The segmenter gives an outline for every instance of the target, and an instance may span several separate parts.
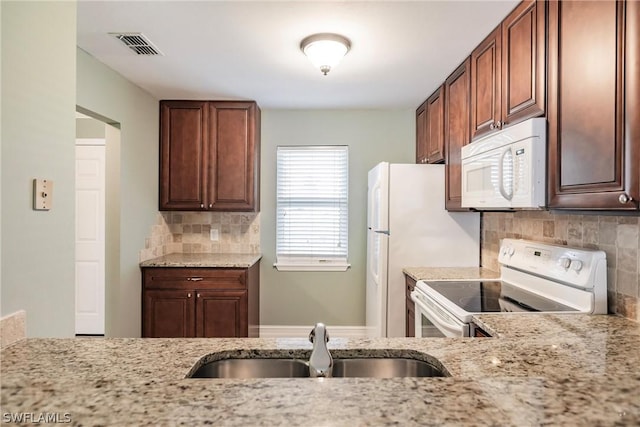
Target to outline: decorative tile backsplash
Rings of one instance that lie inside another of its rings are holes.
[[[160,212],[157,216],[157,223],[152,227],[151,234],[145,241],[145,248],[140,251],[140,262],[172,253],[260,253],[260,219],[258,213],[218,212]],[[211,230],[217,230],[218,240],[213,242],[210,237]]]
[[[616,313],[640,322],[640,218],[629,216],[581,215],[558,214],[548,211],[519,211],[504,213],[482,212],[481,249],[482,266],[497,270],[499,245],[502,238],[518,238],[582,248],[603,250],[607,255],[608,278],[608,298],[609,312]]]
[[[13,344],[26,338],[26,313],[23,309],[9,315],[5,316],[0,319],[0,349],[3,349]]]

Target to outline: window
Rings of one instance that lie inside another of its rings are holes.
[[[321,270],[344,271],[350,266],[347,262],[348,248],[348,146],[297,146],[295,147],[277,147],[277,196],[276,267],[280,270]]]

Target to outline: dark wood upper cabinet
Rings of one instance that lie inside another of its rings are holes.
[[[255,102],[209,101],[160,101],[160,210],[178,210],[259,211],[259,161],[260,139],[260,111]]]
[[[637,1],[617,2],[593,2],[551,1],[549,5],[549,93],[548,114],[549,125],[548,156],[548,207],[558,209],[637,210],[640,197],[640,7]]]
[[[461,148],[470,142],[470,57],[447,78],[444,85],[445,95],[445,109],[444,132],[446,156],[445,167],[445,182],[446,192],[445,206],[448,211],[469,210],[461,207]]]
[[[416,163],[420,164],[423,163],[427,163],[428,155],[427,118],[427,100],[416,109]]]
[[[201,210],[205,205],[206,174],[208,147],[208,110],[204,101],[161,101],[160,106],[160,210]]]
[[[444,163],[444,97],[444,86],[441,86],[422,104],[416,109],[416,163]]]
[[[501,104],[501,53],[501,29],[499,26],[488,36],[481,43],[471,54],[471,125],[472,139],[496,129],[496,123],[500,120]]]
[[[259,142],[260,114],[256,104],[252,102],[209,102],[209,106],[211,161],[208,171],[210,175],[209,198],[210,208],[214,210],[239,211],[246,211],[259,210],[258,184],[259,176]]]
[[[520,3],[503,21],[471,54],[471,138],[473,139],[529,118],[543,115],[545,111],[545,29],[546,3],[542,0],[527,0]]]
[[[501,117],[503,127],[526,119],[543,115],[545,111],[545,31],[546,1],[524,1],[509,14],[502,24],[502,99],[501,103],[502,111]]]
[[[444,113],[445,103],[444,86],[440,86],[427,100],[427,135],[428,139],[427,144],[427,163],[440,163],[444,162]]]

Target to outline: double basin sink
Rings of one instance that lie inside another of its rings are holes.
[[[347,355],[334,357],[331,377],[356,377],[379,378],[414,377],[446,377],[451,375],[437,360],[419,352],[414,355],[405,352],[396,356],[386,351],[379,352],[369,351],[366,357]],[[308,361],[299,358],[265,354],[248,357],[229,357],[225,355],[220,359],[197,364],[186,377],[190,378],[302,378],[310,376]]]

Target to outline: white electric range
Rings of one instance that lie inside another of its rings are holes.
[[[473,336],[474,329],[472,318],[474,314],[516,312],[525,314],[536,313],[574,313],[607,314],[607,271],[606,256],[603,251],[580,249],[523,240],[503,239],[499,253],[501,279],[450,281],[418,281],[411,297],[415,304],[416,337],[456,337]]]

